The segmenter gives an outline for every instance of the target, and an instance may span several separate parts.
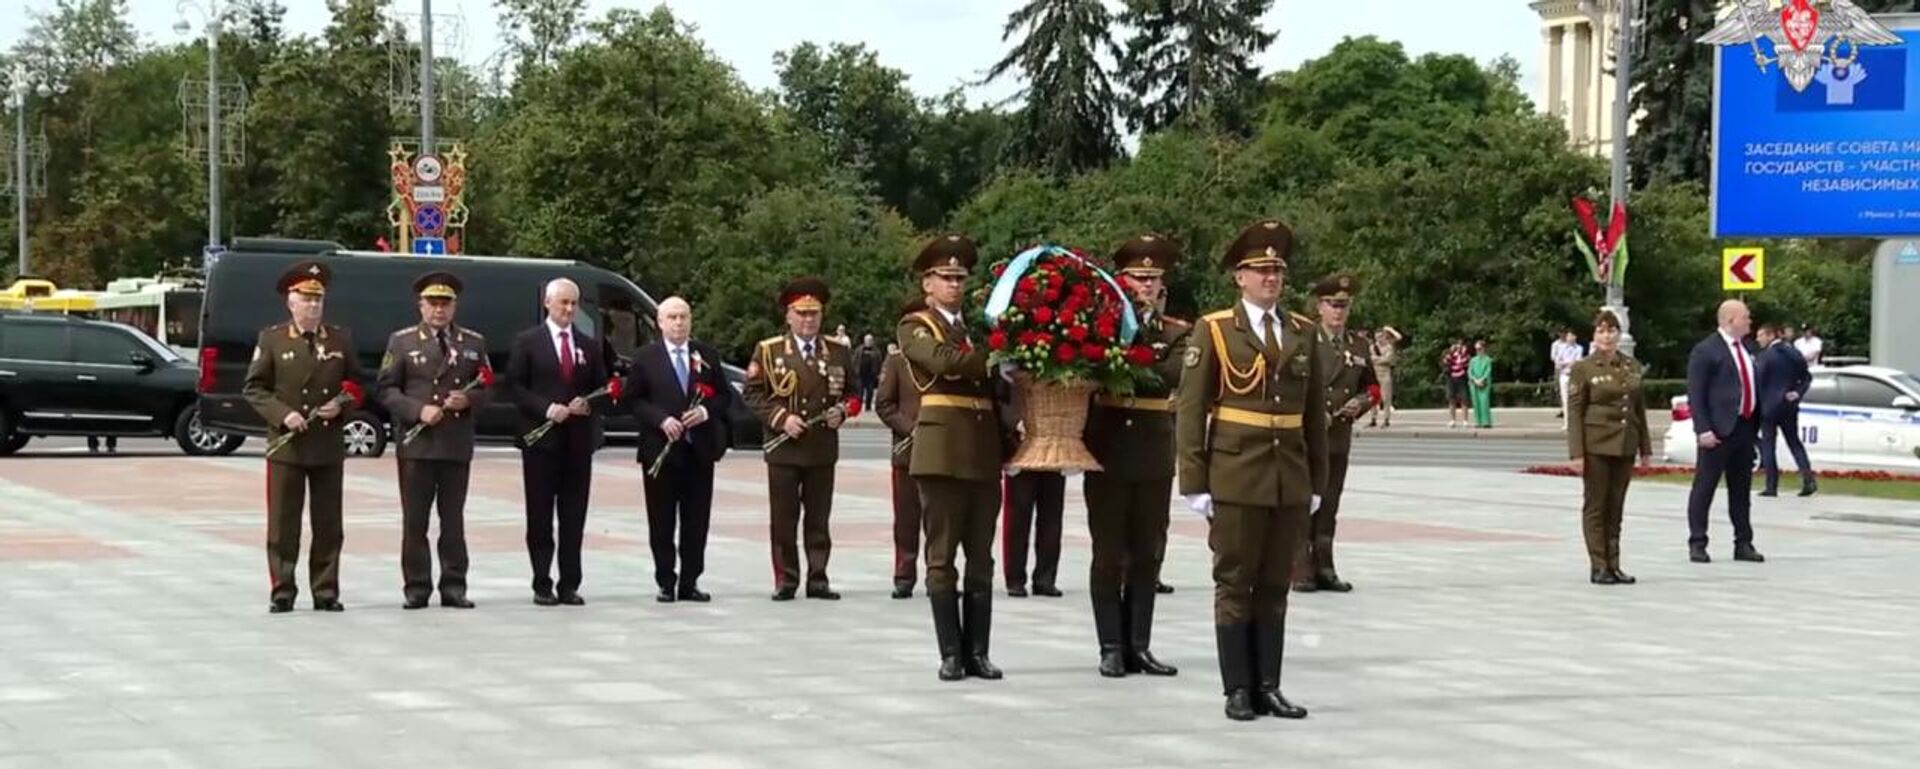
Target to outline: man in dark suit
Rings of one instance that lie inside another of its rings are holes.
[[[1717,309],[1718,329],[1695,346],[1689,357],[1687,381],[1693,428],[1697,434],[1697,462],[1688,507],[1690,561],[1708,563],[1708,513],[1723,474],[1729,491],[1729,513],[1735,534],[1734,558],[1743,561],[1760,562],[1765,560],[1752,544],[1753,533],[1750,521],[1751,487],[1755,441],[1760,410],[1755,360],[1745,340],[1751,321],[1747,306],[1737,300],[1727,300]]]
[[[1777,497],[1779,474],[1775,438],[1776,432],[1782,432],[1802,480],[1801,497],[1809,496],[1817,492],[1817,482],[1798,429],[1798,413],[1800,404],[1812,382],[1806,357],[1785,340],[1779,324],[1766,324],[1756,334],[1762,350],[1759,356],[1759,392],[1760,404],[1759,453],[1765,477],[1765,487],[1760,496]]]
[[[593,454],[600,440],[599,423],[587,396],[608,383],[609,371],[603,343],[573,326],[579,303],[579,287],[568,279],[549,281],[543,293],[547,319],[514,337],[506,380],[518,415],[517,435],[524,436],[550,421],[555,425],[534,442],[521,441],[527,524],[526,540],[533,570],[534,603],[543,606],[585,604],[578,592],[582,579],[581,551],[591,483]],[[557,596],[551,569],[557,547],[553,529],[557,512],[559,577]]]
[[[725,420],[735,393],[725,378],[717,350],[691,339],[692,319],[690,305],[681,297],[670,297],[659,305],[657,320],[663,339],[638,349],[623,396],[630,400],[640,428],[638,459],[647,474],[643,481],[650,545],[654,561],[658,603],[711,601],[711,596],[699,589],[711,516],[715,466],[728,449],[730,431]]]

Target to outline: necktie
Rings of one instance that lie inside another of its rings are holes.
[[[803,342],[803,359],[810,361],[812,360],[814,347],[812,341]]]
[[[436,332],[436,339],[442,359],[450,363],[454,360],[445,330],[440,330]]]
[[[673,359],[676,377],[682,391],[687,391],[689,383],[689,371],[686,359],[686,352],[684,348],[675,348]]]
[[[1752,383],[1746,357],[1743,347],[1736,341],[1732,346],[1732,351],[1735,358],[1740,379],[1741,392],[1740,415],[1742,419],[1752,418],[1754,396],[1753,398]]]
[[[571,343],[571,335],[568,331],[564,330],[559,333],[560,346],[559,365],[561,377],[566,384],[572,384],[575,360],[574,349]]]
[[[1269,312],[1262,315],[1263,337],[1263,343],[1265,347],[1265,353],[1270,365],[1277,365],[1280,345],[1276,335],[1273,314]]]
[[[308,332],[302,332],[301,336],[305,342],[309,355],[317,355],[316,336],[315,332]]]

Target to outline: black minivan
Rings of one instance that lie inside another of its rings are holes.
[[[200,325],[200,397],[202,418],[215,429],[259,435],[265,426],[239,393],[260,329],[286,320],[284,301],[274,293],[277,278],[297,261],[312,259],[326,264],[333,274],[325,304],[325,322],[350,329],[369,392],[391,332],[419,323],[412,283],[422,273],[441,269],[459,276],[464,284],[455,323],[485,335],[494,366],[506,368],[512,337],[544,318],[541,302],[545,283],[564,276],[580,286],[582,296],[576,324],[586,332],[608,340],[620,371],[638,348],[657,336],[655,300],[625,276],[576,261],[517,257],[422,255],[352,251],[331,242],[236,238],[232,250],[206,257],[206,285]],[[352,415],[343,432],[349,456],[380,456],[389,442],[386,416],[370,398],[363,410]],[[482,440],[513,440],[515,416],[506,399],[497,397],[481,415],[478,427]],[[742,406],[726,417],[736,446],[759,445],[758,423]],[[632,436],[637,430],[631,412],[622,408],[607,416],[606,431],[610,437]],[[728,377],[738,388],[745,372],[727,365]]]
[[[37,436],[169,436],[189,455],[219,455],[233,452],[245,437],[206,429],[199,418],[195,395],[197,374],[195,364],[134,327],[64,315],[0,311],[0,456],[12,454]]]

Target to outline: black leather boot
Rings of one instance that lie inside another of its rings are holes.
[[[1250,626],[1243,624],[1230,625],[1216,625],[1216,645],[1226,702],[1224,711],[1227,718],[1237,721],[1250,721],[1258,717],[1251,700],[1252,678],[1249,665],[1250,641]]]
[[[1091,599],[1100,655],[1098,670],[1102,677],[1119,678],[1126,674],[1122,643],[1122,612],[1120,598],[1115,593],[1092,592]]]
[[[1128,636],[1126,667],[1129,672],[1137,672],[1155,676],[1177,676],[1178,670],[1172,666],[1161,663],[1151,654],[1150,647],[1156,595],[1149,586],[1139,590],[1128,589]]]
[[[997,680],[1003,678],[1003,672],[991,662],[988,655],[990,643],[992,608],[992,596],[990,591],[982,591],[965,595],[963,628],[966,649],[963,658],[965,674],[988,680]]]
[[[965,677],[963,662],[964,648],[963,644],[959,595],[952,593],[930,592],[929,597],[932,609],[941,662],[938,675],[942,681],[958,681]]]
[[[1254,643],[1255,665],[1259,672],[1259,688],[1252,698],[1255,711],[1262,714],[1291,719],[1300,719],[1308,716],[1308,711],[1287,701],[1280,692],[1280,682],[1284,653],[1284,622],[1265,622],[1254,625]]]

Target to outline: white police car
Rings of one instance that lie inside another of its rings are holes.
[[[1920,469],[1920,381],[1907,372],[1875,366],[1813,367],[1811,386],[1802,401],[1799,417],[1799,433],[1815,468],[1828,464],[1866,465]],[[1695,460],[1697,435],[1692,425],[1686,395],[1672,398],[1672,423],[1665,437],[1661,458],[1667,461],[1689,463]],[[1782,470],[1792,470],[1792,460],[1782,440],[1777,447]]]

